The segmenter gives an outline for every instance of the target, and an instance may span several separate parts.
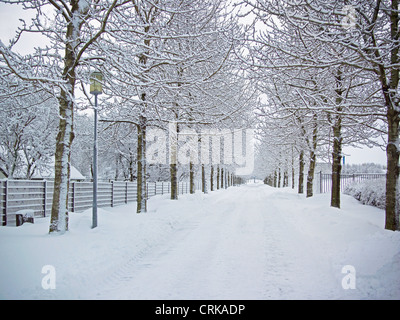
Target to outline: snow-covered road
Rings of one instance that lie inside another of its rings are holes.
[[[248,188],[219,194],[219,198],[215,201],[204,201],[201,205],[191,208],[189,214],[194,214],[195,218],[182,224],[171,236],[148,252],[144,257],[128,267],[124,266],[124,272],[113,280],[113,288],[104,290],[100,296],[106,298],[132,298],[177,299],[181,298],[194,299],[239,299],[244,297],[256,299],[264,296],[266,270],[268,258],[266,254],[266,247],[270,245],[273,251],[280,250],[273,244],[270,236],[265,238],[266,225],[270,223],[264,214],[262,208],[261,193]],[[197,215],[192,211],[198,211]]]
[[[0,228],[0,243],[12,243],[11,248],[0,244],[0,256],[7,258],[0,266],[0,298],[13,298],[159,299],[351,299],[400,298],[400,282],[397,274],[400,267],[400,233],[383,230],[384,212],[376,208],[361,205],[350,197],[344,196],[341,210],[329,208],[329,195],[318,195],[308,200],[289,189],[276,189],[260,184],[251,184],[217,191],[208,194],[182,195],[178,201],[171,201],[165,195],[149,199],[149,213],[140,215],[134,214],[133,205],[99,210],[99,228],[90,230],[90,212],[72,214],[69,233],[63,236],[53,237],[46,235],[47,219],[17,228]],[[56,271],[57,288],[45,291],[41,285],[43,265],[53,265]],[[356,289],[344,290],[341,280],[349,274],[341,272],[345,265],[354,266]]]
[[[258,184],[252,184],[238,188],[234,188],[205,199],[191,208],[189,213],[195,218],[184,223],[164,241],[155,246],[140,259],[126,265],[96,294],[91,293],[90,298],[127,299],[312,299],[330,299],[358,297],[354,292],[344,290],[341,283],[344,276],[341,271],[346,261],[335,261],[340,255],[334,243],[341,243],[341,239],[335,239],[336,232],[327,232],[328,237],[320,237],[325,231],[319,230],[308,234],[293,215],[306,215],[308,210],[301,205],[305,200],[303,196],[289,194]],[[334,215],[338,215],[337,209],[330,209]],[[347,248],[345,242],[342,249]]]

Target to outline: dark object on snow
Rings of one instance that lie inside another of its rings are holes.
[[[16,226],[20,226],[24,224],[23,223],[27,222],[30,223],[34,223],[34,211],[32,210],[24,210],[16,213]]]

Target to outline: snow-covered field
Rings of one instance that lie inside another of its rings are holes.
[[[363,206],[350,196],[342,195],[342,209],[329,208],[329,194],[306,199],[289,189],[275,189],[262,184],[249,184],[244,186],[215,191],[209,194],[181,195],[178,201],[170,201],[167,195],[150,198],[148,205],[149,213],[139,215],[135,214],[135,204],[99,210],[99,228],[91,229],[91,211],[71,214],[69,232],[62,236],[47,235],[49,218],[36,219],[35,224],[25,224],[20,227],[0,227],[0,299],[400,299],[400,232],[384,231],[384,211],[370,206]],[[341,273],[344,267],[351,272]]]

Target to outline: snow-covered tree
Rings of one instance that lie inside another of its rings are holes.
[[[2,68],[0,92],[2,96],[0,104],[0,108],[2,115],[0,122],[0,169],[5,176],[9,178],[21,178],[30,179],[34,174],[48,166],[54,151],[55,133],[57,122],[57,115],[53,105],[57,103],[53,97],[43,90],[28,84],[24,84],[15,77],[7,73]]]
[[[348,29],[348,16],[342,10],[344,3],[319,1],[310,2],[264,1],[245,0],[248,10],[255,16],[254,33],[249,37],[250,43],[248,64],[262,81],[271,82],[274,76],[279,78],[280,84],[275,91],[279,91],[285,100],[280,102],[281,106],[285,104],[297,113],[309,114],[308,118],[298,117],[301,127],[305,128],[304,123],[316,123],[319,127],[330,126],[333,147],[332,154],[332,169],[333,177],[332,206],[340,207],[339,191],[341,150],[343,142],[349,143],[360,142],[372,143],[374,133],[370,130],[377,126],[377,120],[384,114],[377,108],[382,100],[376,95],[377,77],[372,74],[367,62],[350,45],[344,46],[352,32]],[[326,133],[307,139],[306,130],[301,134],[308,141],[307,145],[315,146],[315,138],[326,136]],[[311,148],[310,160],[315,163],[314,157],[315,153]],[[310,165],[308,181],[312,175],[312,166]],[[313,133],[319,132],[314,125]],[[308,193],[312,190],[309,182]],[[350,20],[353,24],[353,15]]]
[[[357,70],[369,73],[369,78],[376,82],[366,96],[375,97],[377,93],[375,89],[378,85],[380,95],[378,111],[372,113],[358,104],[359,110],[353,114],[370,116],[376,113],[380,117],[384,116],[387,129],[387,147],[386,214],[385,229],[400,230],[399,213],[399,205],[397,200],[399,173],[399,161],[400,151],[398,147],[400,127],[399,95],[399,2],[395,0],[391,1],[359,0],[354,1],[350,4],[346,1],[305,1],[293,3],[279,0],[273,1],[261,1],[245,0],[256,12],[261,12],[260,19],[265,21],[272,16],[279,18],[286,24],[294,28],[299,28],[306,37],[319,44],[320,48],[328,49],[324,58],[319,61],[319,67],[337,68],[344,65],[350,70]],[[341,108],[344,102],[343,78],[349,78],[339,71],[335,74],[337,78],[337,107]],[[313,65],[314,61],[303,55],[301,66]],[[342,110],[337,110],[336,114],[341,114]],[[332,49],[336,51],[337,55],[332,54]],[[293,54],[286,50],[280,51],[288,53]]]
[[[178,134],[182,130],[193,130],[198,133],[204,129],[229,118],[243,107],[238,97],[244,96],[243,91],[234,91],[241,83],[235,84],[238,77],[234,73],[229,62],[233,55],[234,37],[237,27],[236,22],[228,17],[224,0],[211,1],[143,1],[136,4],[134,11],[117,9],[115,18],[109,21],[110,30],[105,36],[105,40],[99,48],[99,56],[108,55],[102,67],[106,76],[106,93],[113,97],[107,102],[108,108],[103,114],[102,121],[131,123],[138,128],[138,168],[137,172],[139,192],[137,213],[145,211],[146,204],[145,187],[139,187],[145,183],[146,158],[146,147],[145,128],[162,128],[167,135],[169,123],[175,123]],[[171,199],[177,199],[177,186],[179,165],[176,160],[170,163],[171,189]],[[194,166],[192,162],[189,177],[194,177]],[[178,150],[173,154],[168,155],[170,160],[177,157]]]
[[[26,10],[32,10],[36,14],[31,23],[23,22],[14,39],[7,45],[0,41],[0,52],[9,70],[22,80],[33,83],[46,89],[57,97],[59,109],[59,121],[55,155],[55,176],[53,200],[49,233],[62,233],[68,230],[68,196],[70,169],[70,157],[71,145],[74,137],[73,120],[76,103],[75,96],[75,89],[78,79],[88,79],[88,75],[82,77],[82,72],[88,72],[83,66],[91,61],[85,54],[100,37],[105,30],[107,22],[114,8],[128,2],[126,1],[106,1],[72,0],[68,2],[64,1],[32,1],[2,0],[1,2],[11,4],[21,4]],[[23,57],[13,50],[23,34],[40,33],[46,40],[43,45],[36,48],[34,53]]]

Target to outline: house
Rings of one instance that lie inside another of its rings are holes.
[[[52,159],[46,165],[42,165],[39,167],[37,167],[31,177],[32,180],[54,180],[55,176],[55,172],[54,168],[55,164],[55,160],[53,156]],[[70,170],[70,179],[74,181],[82,181],[87,178],[81,174],[75,167],[71,165]],[[22,165],[14,174],[14,179],[26,179],[26,165]],[[4,179],[8,178],[6,174],[0,170],[0,179]]]
[[[54,180],[55,176],[55,172],[54,167],[55,162],[54,157],[51,162],[48,166],[35,170],[35,171],[31,178],[33,180]],[[81,174],[75,167],[71,165],[70,170],[70,179],[76,181],[82,181],[86,179],[86,177]]]

